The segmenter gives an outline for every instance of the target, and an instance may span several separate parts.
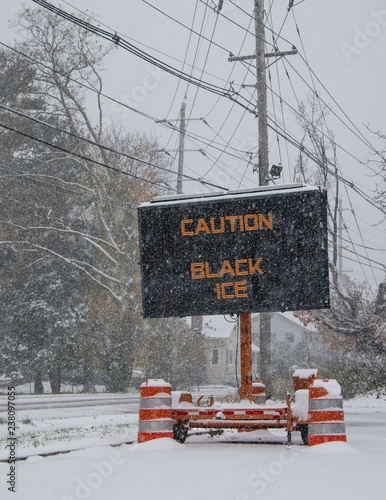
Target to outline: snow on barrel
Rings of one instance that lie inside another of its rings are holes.
[[[342,394],[340,384],[335,380],[325,380],[315,379],[309,389],[309,418],[308,441],[309,446],[334,441],[346,441]]]
[[[314,380],[319,378],[319,374],[316,368],[310,369],[296,369],[293,374],[293,383],[295,391],[300,390],[308,389],[311,384],[312,384]]]
[[[266,403],[266,399],[265,384],[263,384],[261,380],[255,380],[257,381],[252,381],[252,391],[254,402],[257,404],[264,404]]]
[[[172,402],[171,385],[162,379],[150,379],[141,385],[140,392],[140,404],[138,430],[138,442],[140,443],[159,438],[167,437],[173,438]]]

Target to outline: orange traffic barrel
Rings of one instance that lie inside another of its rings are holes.
[[[141,385],[140,392],[140,404],[138,430],[138,442],[140,443],[159,438],[167,437],[173,438],[172,401],[171,386],[162,379],[150,379]]]
[[[342,441],[346,442],[345,425],[344,421],[343,402],[340,386],[336,380],[317,380],[313,381],[309,389],[309,414],[308,437],[308,444],[311,446],[318,444],[335,441]]]
[[[266,403],[266,399],[265,386],[260,380],[255,380],[257,381],[252,381],[252,392],[255,404],[264,404]]]
[[[312,384],[314,380],[319,378],[318,370],[315,368],[311,369],[296,369],[293,374],[293,383],[295,391],[299,390],[308,389],[311,384]]]

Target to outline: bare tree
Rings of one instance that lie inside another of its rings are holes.
[[[134,357],[135,347],[145,325],[140,320],[140,284],[138,259],[136,207],[140,202],[151,199],[157,191],[155,185],[162,181],[164,173],[150,165],[157,164],[167,167],[155,138],[138,133],[128,132],[118,127],[105,130],[102,101],[102,61],[111,49],[107,49],[94,41],[91,34],[46,11],[38,9],[24,9],[17,17],[16,24],[20,27],[23,38],[17,45],[18,50],[39,63],[34,66],[34,87],[30,94],[45,103],[44,113],[33,113],[42,122],[51,124],[51,130],[41,123],[34,123],[33,137],[46,137],[47,131],[53,130],[52,143],[66,145],[63,149],[76,153],[78,157],[46,147],[39,150],[29,144],[12,154],[26,158],[36,167],[29,172],[21,171],[17,182],[24,181],[24,187],[29,186],[32,178],[35,183],[40,183],[40,191],[34,193],[35,201],[39,206],[39,217],[35,218],[30,210],[28,218],[17,210],[1,221],[2,226],[13,231],[11,240],[1,243],[35,255],[36,260],[43,258],[54,258],[86,276],[115,306],[116,330],[109,343],[107,356],[116,368],[110,386],[112,390],[123,390],[127,387]],[[53,188],[60,190],[56,205],[51,197],[44,199],[45,193]],[[14,106],[6,111],[9,121],[19,110],[26,111],[23,107]],[[30,123],[28,118],[22,117],[18,127]],[[125,152],[125,156],[112,152],[114,148]],[[71,137],[63,132],[63,128],[72,133]],[[92,117],[87,109],[94,109]],[[67,208],[58,211],[58,206]],[[58,245],[58,240],[67,243]],[[85,142],[80,136],[90,140]]]
[[[372,177],[376,177],[377,181],[375,199],[379,204],[384,214],[386,213],[386,152],[385,148],[386,142],[386,135],[379,131],[375,132],[369,129],[382,143],[382,149],[376,152],[368,162],[368,166],[369,166],[372,172]]]
[[[306,180],[304,159],[301,151],[298,160],[297,171],[302,174],[302,180],[315,183],[326,188],[329,194],[328,213],[330,223],[329,230],[332,239],[333,255],[333,263],[336,268],[338,260],[338,237],[339,203],[340,187],[338,170],[336,146],[333,132],[324,125],[326,116],[328,112],[325,106],[323,108],[318,101],[317,97],[313,94],[306,102],[301,102],[298,110],[297,117],[298,122],[304,132],[304,140],[307,138],[310,142],[315,155],[317,159],[316,170],[312,173],[308,170],[308,177]]]

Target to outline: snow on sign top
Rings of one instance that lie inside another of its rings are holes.
[[[315,187],[292,185],[282,188],[264,188],[257,190],[234,193],[213,193],[192,198],[182,195],[175,197],[162,197],[138,207],[143,309],[143,317],[191,316],[196,315],[291,310],[329,307],[327,255],[327,224],[326,191]]]
[[[284,189],[288,192],[297,192],[306,188],[309,190],[311,189],[319,190],[319,188],[314,186],[310,186],[300,183],[293,183],[295,184],[290,184],[278,186],[263,186],[240,190],[220,191],[215,191],[202,193],[186,194],[179,194],[164,196],[159,196],[152,199],[150,203],[146,202],[142,203],[139,207],[163,203],[172,204],[214,200],[220,196],[224,199],[233,199],[236,195],[238,198],[243,197],[265,195],[269,192],[271,193],[278,192],[283,192]]]

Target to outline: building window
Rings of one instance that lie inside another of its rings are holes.
[[[292,332],[287,332],[286,335],[286,340],[289,342],[294,342],[294,333]]]
[[[232,349],[227,349],[226,354],[226,364],[229,365],[233,364],[234,362],[234,350]]]
[[[211,365],[219,365],[219,349],[217,348],[212,348],[211,353]]]

